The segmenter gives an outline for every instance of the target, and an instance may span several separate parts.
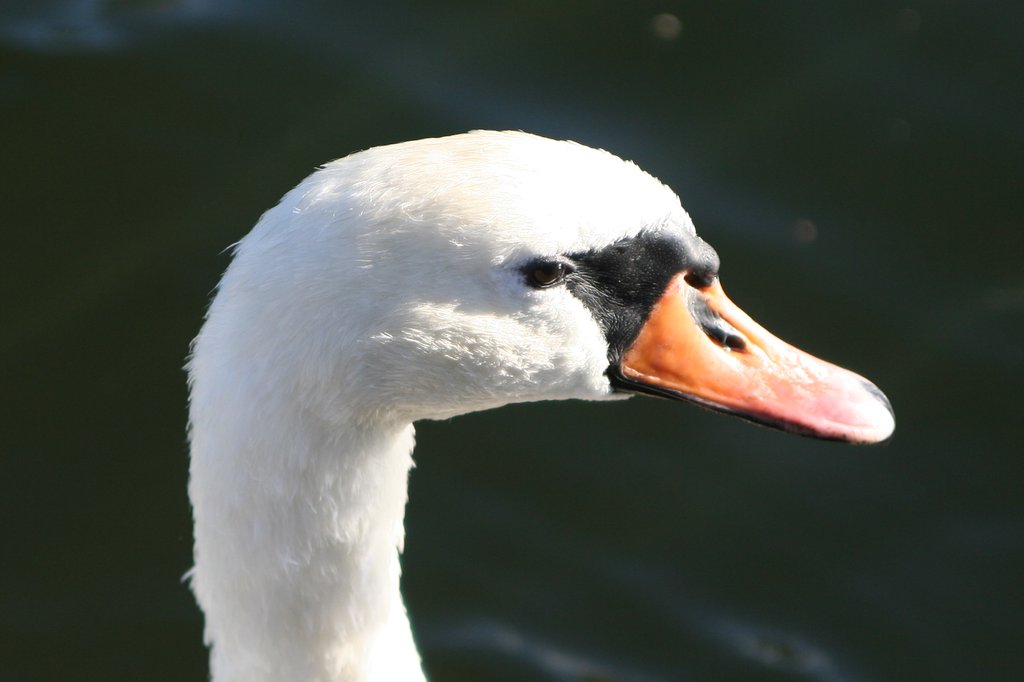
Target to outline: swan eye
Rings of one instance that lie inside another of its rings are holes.
[[[526,275],[530,285],[539,288],[544,288],[553,286],[562,282],[568,274],[574,271],[573,266],[561,261],[541,261],[528,264],[524,269]]]

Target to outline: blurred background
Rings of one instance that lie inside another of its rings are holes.
[[[282,194],[324,161],[375,145],[478,128],[521,129],[601,147],[634,161],[672,186],[722,260],[722,278],[732,298],[779,336],[868,376],[887,392],[897,410],[897,435],[881,447],[855,448],[790,437],[686,406],[646,398],[615,404],[524,405],[420,426],[408,513],[404,592],[432,681],[1024,680],[1024,448],[1020,445],[1024,376],[1024,5],[1017,3],[570,1],[300,2],[236,0],[35,0],[0,3],[0,275],[4,301],[0,340],[0,680],[202,680],[207,675],[201,616],[181,578],[191,564],[183,360],[228,257],[225,253]]]

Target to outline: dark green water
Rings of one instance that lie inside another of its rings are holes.
[[[677,404],[638,398],[626,404],[532,404],[420,426],[409,510],[404,589],[432,680],[822,680],[827,682],[1024,679],[1024,446],[1024,10],[1019,3],[770,3],[705,2],[301,3],[198,0],[69,0],[0,3],[0,185],[3,309],[0,343],[0,676],[1,680],[202,680],[206,674],[200,615],[180,577],[191,566],[183,357],[227,257],[220,252],[318,163],[367,146],[476,128],[519,128],[603,147],[636,161],[674,187],[723,262],[723,279],[732,297],[782,337],[866,374],[888,393],[897,411],[897,435],[887,446],[860,449],[796,439]]]

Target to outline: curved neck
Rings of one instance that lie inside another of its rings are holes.
[[[423,676],[399,590],[399,558],[404,536],[403,522],[413,441],[413,425],[324,420],[303,409],[299,401],[267,403],[257,384],[240,380],[223,367],[209,367],[214,377],[203,374],[198,349],[192,367],[192,458],[189,490],[195,517],[195,565],[191,586],[206,616],[206,640],[211,646],[211,671],[214,682],[273,680],[359,681],[422,680]]]

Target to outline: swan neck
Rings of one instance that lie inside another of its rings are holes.
[[[303,679],[327,682],[344,681],[423,680],[399,587],[408,473],[412,465],[413,429],[412,424],[323,419],[293,402],[270,409],[252,388],[239,381],[233,397],[222,387],[216,395],[193,368],[191,496],[195,518],[195,563],[191,585],[206,616],[206,638],[211,647],[211,673],[214,681]]]

